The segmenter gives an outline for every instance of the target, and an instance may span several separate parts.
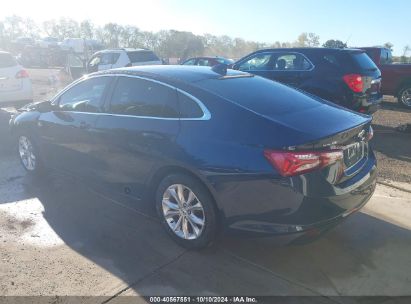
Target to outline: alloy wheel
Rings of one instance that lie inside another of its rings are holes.
[[[402,91],[401,97],[401,101],[405,106],[410,107],[411,107],[411,88],[409,88]]]
[[[36,168],[36,157],[34,153],[34,149],[32,144],[30,140],[25,136],[20,136],[18,144],[19,155],[23,165],[28,171],[34,171]]]
[[[163,215],[171,231],[182,239],[191,240],[199,238],[205,227],[205,212],[202,204],[193,191],[189,188],[181,184],[173,184],[166,189],[163,195],[162,202],[162,209]]]

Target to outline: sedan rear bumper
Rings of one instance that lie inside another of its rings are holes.
[[[377,171],[373,153],[359,174],[341,185],[329,185],[329,189],[318,191],[308,191],[309,183],[304,176],[299,177],[301,184],[296,180],[289,179],[275,180],[259,180],[245,181],[230,191],[225,190],[223,210],[225,226],[228,232],[264,236],[273,235],[303,234],[323,231],[337,224],[360,209],[368,202],[375,190]],[[224,187],[231,187],[230,182]]]

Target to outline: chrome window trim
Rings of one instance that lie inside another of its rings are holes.
[[[92,112],[70,111],[66,111],[62,110],[61,112],[81,113],[90,114],[126,117],[133,117],[147,119],[155,119],[188,121],[205,120],[211,120],[211,114],[205,105],[199,99],[187,92],[181,89],[163,82],[149,78],[141,76],[136,75],[118,74],[112,74],[94,75],[90,76],[86,75],[70,84],[59,93],[52,99],[51,104],[56,105],[55,102],[58,99],[67,91],[76,85],[88,79],[102,77],[124,77],[135,78],[150,81],[170,88],[175,90],[180,93],[185,95],[195,102],[199,106],[203,113],[202,117],[194,118],[173,118],[150,116],[143,116],[122,114],[108,113],[103,112],[99,113]]]
[[[250,71],[254,71],[259,72],[257,71],[264,72],[309,72],[313,70],[314,70],[315,66],[309,58],[304,54],[299,52],[292,51],[290,52],[284,52],[287,54],[295,54],[300,55],[306,59],[310,64],[311,68],[307,70],[277,70],[273,69],[269,70],[240,70],[241,63],[238,67],[238,70],[241,71],[245,72]],[[262,54],[262,55],[284,53],[281,51],[267,51],[265,52],[261,52],[251,55],[247,57],[243,60],[243,64],[245,62],[254,56]]]

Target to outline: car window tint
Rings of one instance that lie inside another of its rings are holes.
[[[107,53],[103,53],[101,56],[101,60],[99,64],[104,65],[109,65],[113,64],[117,61],[119,54]],[[117,58],[116,56],[117,54]]]
[[[385,49],[382,49],[381,52],[380,64],[391,64],[392,62],[392,57],[391,52]]]
[[[153,52],[149,51],[130,51],[132,52],[127,52],[130,62],[134,63],[141,62],[154,61],[158,61],[160,60]]]
[[[209,66],[210,64],[208,59],[199,59],[197,65],[200,66]]]
[[[322,103],[310,96],[281,84],[261,77],[237,77],[239,78],[219,79],[206,79],[196,83],[200,87],[210,91],[219,96],[249,109],[264,116],[272,117],[276,116],[279,117],[284,114],[293,113],[320,106]]]
[[[295,53],[291,53],[287,54],[279,54],[277,57],[275,65],[272,66],[276,70],[294,70],[299,71],[308,70],[312,67],[310,63],[303,55]]]
[[[202,110],[196,101],[195,101],[184,93],[179,92],[178,95],[179,104],[180,116],[182,118],[201,118],[204,114]]]
[[[371,59],[365,52],[352,52],[351,55],[358,67],[364,70],[369,70],[373,71],[378,69],[374,62]]]
[[[271,53],[268,53],[264,54],[257,54],[250,58],[244,62],[239,66],[239,70],[245,71],[250,70],[265,70],[269,69],[268,65],[269,65],[271,57]]]
[[[128,77],[120,77],[112,96],[110,108],[111,113],[127,115],[144,116],[152,117],[175,118],[179,117],[178,112],[176,90],[154,82],[136,78]]]
[[[182,64],[185,65],[195,65],[196,59],[191,59],[186,61]]]
[[[337,66],[339,66],[339,63],[335,55],[331,54],[327,54],[322,57],[324,58],[322,58],[325,63]]]
[[[59,97],[59,108],[64,111],[96,112],[101,112],[104,101],[104,91],[108,86],[111,80],[110,77],[96,77],[83,81],[71,88]]]
[[[0,53],[0,68],[4,68],[16,66],[17,64],[17,63],[13,57],[10,54],[6,53]]]

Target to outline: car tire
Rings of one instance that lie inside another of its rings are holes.
[[[200,249],[210,246],[216,238],[217,230],[217,214],[213,198],[203,184],[194,178],[188,175],[179,173],[166,176],[159,184],[155,195],[156,207],[158,215],[162,224],[173,240],[183,247],[190,249]]]
[[[399,91],[398,98],[398,100],[403,106],[407,108],[411,108],[411,84],[409,84],[405,86]]]
[[[20,161],[24,169],[31,175],[36,176],[41,175],[45,173],[45,169],[39,155],[37,147],[31,136],[23,134],[19,134],[17,142],[17,150]]]

